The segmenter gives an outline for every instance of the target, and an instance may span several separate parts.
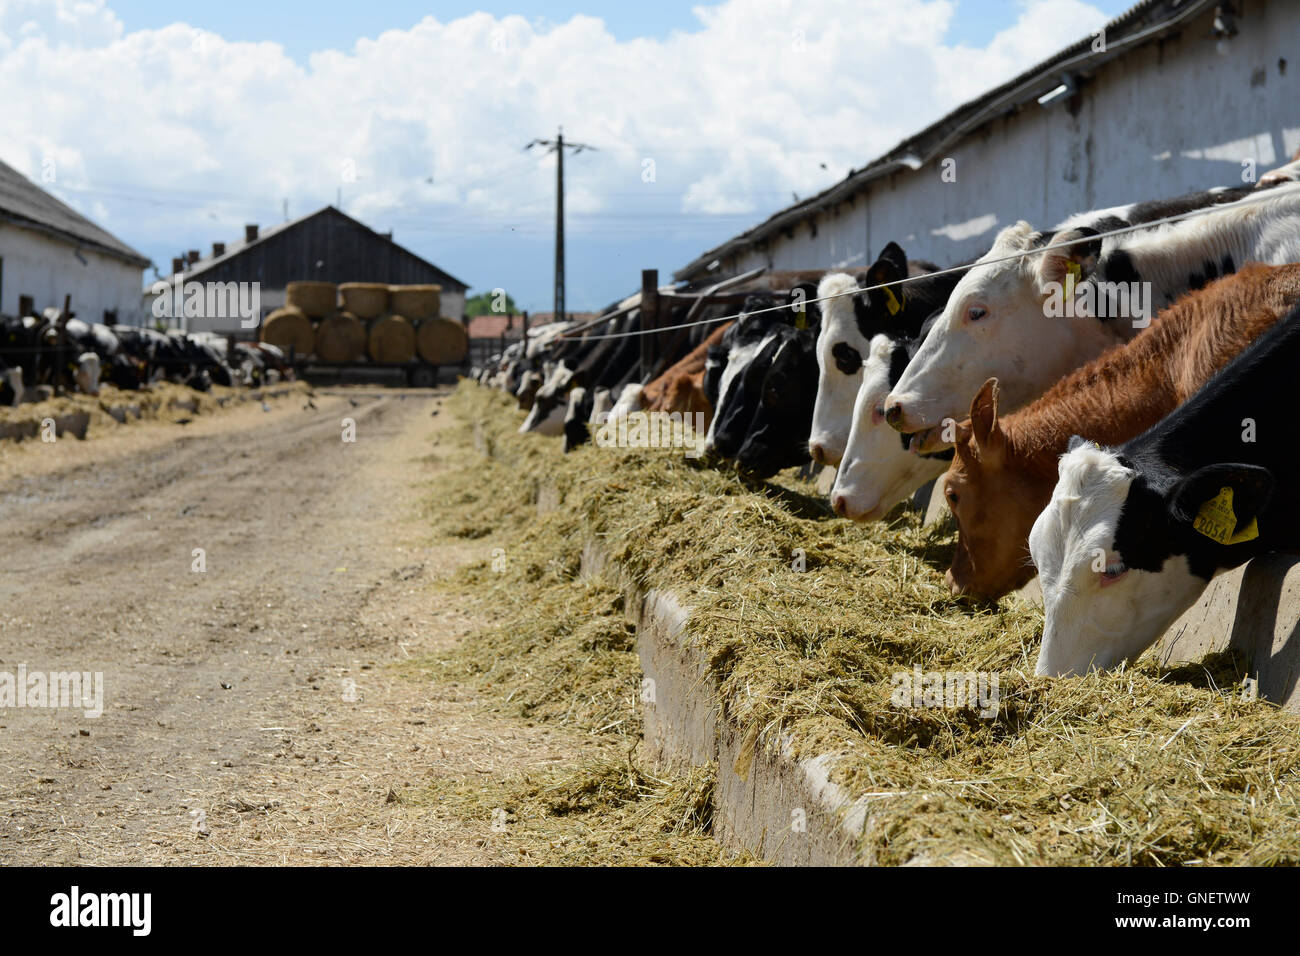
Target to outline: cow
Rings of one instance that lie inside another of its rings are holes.
[[[1300,542],[1300,498],[1290,492],[1300,480],[1294,451],[1300,438],[1293,407],[1295,370],[1300,360],[1300,309],[1294,310],[1262,334],[1183,406],[1137,437],[1111,449],[1078,438],[1059,462],[1057,485],[1030,533],[1030,551],[1040,573],[1046,618],[1036,674],[1067,677],[1134,659],[1194,602],[1214,576],[1269,551],[1294,551]]]
[[[812,423],[817,388],[818,370],[816,348],[817,330],[813,328],[793,329],[779,345],[764,376],[755,411],[750,421],[744,441],[736,455],[736,469],[752,478],[768,479],[783,469],[801,466],[809,461],[808,439]]]
[[[942,474],[952,457],[951,449],[922,455],[911,451],[913,436],[899,434],[885,423],[883,401],[939,316],[936,312],[926,323],[915,338],[881,333],[873,337],[862,369],[862,382],[854,405],[851,431],[830,494],[832,509],[837,515],[861,522],[880,520],[919,487]]]
[[[705,438],[705,453],[716,459],[736,459],[750,433],[752,424],[762,408],[767,374],[779,353],[797,358],[803,347],[788,351],[783,347],[802,338],[813,339],[819,315],[811,306],[799,304],[807,300],[806,289],[793,290],[784,303],[768,293],[750,295],[745,300],[740,316],[724,335],[720,346],[726,357],[717,380],[717,397],[711,401],[713,413]],[[775,451],[788,443],[770,434],[764,441]],[[806,449],[807,436],[805,432],[794,440]]]
[[[946,578],[953,592],[993,600],[1028,582],[1034,573],[1027,546],[1032,523],[1048,502],[1057,478],[1057,458],[1066,451],[1072,434],[1109,445],[1135,437],[1175,409],[1253,341],[1300,302],[1300,265],[1277,266],[1252,265],[1183,298],[1162,312],[1159,320],[1125,345],[1117,346],[1070,375],[1033,403],[1005,417],[999,417],[997,379],[987,381],[972,403],[970,419],[957,426],[956,457],[945,479],[945,497],[959,528],[958,545]]]
[[[831,273],[822,278],[817,290],[823,316],[817,346],[819,377],[808,449],[813,460],[821,464],[839,466],[853,422],[853,408],[862,378],[862,367],[874,335],[887,332],[894,337],[915,338],[924,320],[945,304],[961,273],[951,273],[887,288],[859,290],[939,271],[933,263],[908,260],[902,248],[892,241],[886,245],[875,263],[863,274],[855,278],[844,273]]]
[[[904,433],[923,432],[921,451],[946,446],[943,423],[959,420],[985,378],[999,378],[1004,407],[1014,410],[1039,395],[1052,383],[1114,344],[1131,339],[1151,315],[1146,306],[1160,306],[1249,260],[1283,263],[1297,257],[1300,235],[1286,223],[1300,207],[1300,184],[1289,184],[1256,194],[1248,187],[1212,190],[1174,199],[1071,216],[1056,232],[1040,233],[1023,221],[1001,231],[989,252],[957,284],[938,323],[886,401],[887,421]],[[1211,207],[1223,206],[1191,220],[1098,240],[1099,233]],[[1058,311],[1077,318],[1052,317]]]

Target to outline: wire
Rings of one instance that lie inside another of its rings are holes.
[[[1274,199],[1273,190],[1268,190],[1259,196],[1246,197],[1231,203],[1211,206],[1142,223],[1127,226],[1033,249],[989,259],[983,259],[969,265],[962,265],[821,297],[805,299],[801,304],[806,305],[951,274],[1013,260],[1019,260],[1054,249],[1059,249],[1141,231],[1151,230],[1162,225],[1187,220],[1233,208]],[[630,337],[672,331],[731,320],[746,316],[791,309],[791,304],[777,306],[674,325],[597,335],[583,336],[584,341]],[[610,321],[618,316],[611,315],[594,322]],[[568,337],[569,333],[561,333],[560,337]]]

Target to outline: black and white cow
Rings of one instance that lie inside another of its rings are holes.
[[[743,443],[736,455],[737,469],[754,477],[766,479],[785,469],[806,464],[809,460],[809,438],[818,386],[817,342],[822,316],[819,303],[804,305],[803,313],[796,313],[793,332],[784,336],[768,364]],[[796,288],[798,295],[805,299],[814,299],[818,289],[810,284]],[[796,292],[792,290],[792,301],[797,301]]]
[[[819,378],[809,444],[810,455],[817,463],[838,466],[843,456],[853,421],[853,409],[862,379],[862,368],[874,337],[883,333],[893,338],[915,339],[924,320],[943,307],[962,274],[958,272],[920,277],[940,271],[935,264],[920,260],[909,261],[903,249],[893,241],[886,245],[875,263],[864,273],[856,277],[843,273],[830,273],[821,279],[816,295],[827,300],[821,303],[823,318],[817,344]],[[909,278],[914,279],[906,284],[863,291],[858,290]]]
[[[1294,551],[1300,544],[1300,497],[1292,492],[1300,478],[1300,428],[1294,412],[1294,371],[1300,364],[1300,308],[1264,333],[1185,404],[1144,434],[1112,450],[1075,439],[1059,464],[1059,478],[1049,504],[1034,523],[1029,548],[1041,580],[1046,616],[1037,674],[1064,677],[1110,667],[1139,656],[1196,600],[1213,576],[1268,551]]]

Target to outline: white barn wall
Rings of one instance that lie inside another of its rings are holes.
[[[728,272],[764,265],[777,269],[863,266],[889,241],[898,241],[912,258],[926,258],[945,265],[982,255],[999,229],[1022,218],[1046,228],[1075,212],[1242,182],[1242,160],[1255,160],[1258,175],[1288,160],[1300,145],[1300,4],[1274,0],[1254,0],[1238,20],[1239,35],[1225,42],[1226,54],[1218,55],[1209,16],[1199,18],[1178,35],[1124,55],[1101,68],[1082,88],[1079,114],[1072,116],[1064,100],[1040,108],[1037,103],[997,120],[958,143],[948,154],[956,161],[956,183],[941,181],[941,157],[916,171],[900,171],[871,184],[853,203],[817,215],[815,237],[808,221],[795,225],[792,238],[780,233],[724,262]]]
[[[32,295],[37,311],[51,306],[62,308],[65,295],[71,295],[72,309],[79,317],[91,321],[103,321],[105,310],[116,310],[119,323],[138,324],[141,312],[142,269],[117,258],[37,232],[0,223],[0,256],[3,272],[0,276],[0,314],[17,315],[21,295]],[[76,257],[78,248],[85,263]]]

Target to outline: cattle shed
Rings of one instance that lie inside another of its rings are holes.
[[[333,206],[327,206],[305,216],[263,229],[254,223],[246,226],[243,238],[229,243],[215,242],[206,258],[197,250],[173,261],[173,274],[167,281],[173,289],[178,276],[185,283],[258,283],[262,315],[284,304],[287,283],[302,280],[334,282],[370,282],[396,284],[436,284],[441,286],[441,309],[444,316],[460,319],[464,314],[467,284],[393,241],[391,233],[379,233]],[[188,318],[179,321],[189,331],[236,332],[242,327],[238,318]],[[155,285],[146,290],[146,314],[152,314]]]
[[[68,298],[73,312],[88,321],[136,322],[141,311],[139,292],[143,271],[150,263],[147,258],[9,166],[0,161],[0,313],[12,315],[53,307],[62,308]]]
[[[760,265],[775,269],[863,267],[890,241],[898,241],[910,256],[948,265],[983,255],[1000,229],[1021,219],[1046,229],[1075,212],[1240,183],[1288,160],[1300,145],[1300,63],[1290,61],[1300,55],[1300,5],[1291,0],[1237,0],[1235,14],[1216,14],[1216,0],[1145,0],[1107,24],[1102,34],[1085,37],[1047,60],[959,108],[821,193],[773,214],[762,223],[708,251],[674,274],[681,281],[738,273]]]

